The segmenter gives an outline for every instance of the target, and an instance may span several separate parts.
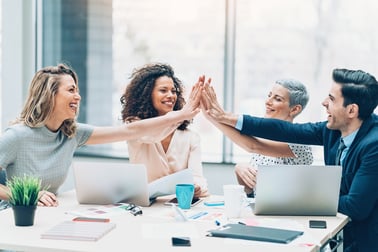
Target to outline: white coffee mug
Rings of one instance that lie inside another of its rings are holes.
[[[242,210],[244,205],[244,203],[246,200],[246,195],[244,191],[244,187],[241,185],[233,184],[223,185],[224,199],[225,209],[225,213],[227,218],[237,218],[241,217]]]

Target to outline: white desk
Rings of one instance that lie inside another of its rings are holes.
[[[214,249],[214,251],[284,251],[318,251],[320,247],[342,230],[349,220],[346,216],[339,214],[335,217],[274,216],[254,216],[251,211],[246,211],[240,220],[275,221],[281,224],[285,222],[292,223],[302,228],[305,234],[288,244],[283,244],[210,237],[206,236],[208,230],[216,228],[214,221],[194,220],[186,222],[179,222],[174,219],[171,207],[163,205],[166,199],[159,199],[150,207],[143,208],[143,216],[134,216],[128,212],[111,216],[111,221],[116,223],[116,228],[96,242],[41,239],[39,235],[64,220],[71,220],[73,216],[65,213],[72,211],[85,211],[90,205],[78,205],[74,190],[60,195],[58,207],[38,207],[34,225],[29,227],[18,227],[14,225],[13,212],[10,208],[0,212],[0,248],[5,250],[28,251],[107,251],[111,250],[116,251],[147,251],[148,249],[160,251],[203,251],[207,249]],[[192,247],[171,247],[171,236],[190,235]],[[308,229],[308,219],[323,219],[327,221],[327,229]],[[217,208],[204,206],[202,202],[190,211],[224,212],[222,208]],[[306,245],[301,243],[311,243]]]

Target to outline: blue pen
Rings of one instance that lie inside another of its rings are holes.
[[[209,213],[205,212],[200,212],[196,214],[195,214],[190,217],[192,219],[197,219]]]
[[[224,206],[224,201],[208,201],[203,203],[205,204],[203,205],[210,206]]]

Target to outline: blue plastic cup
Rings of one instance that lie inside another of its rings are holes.
[[[194,195],[194,185],[192,184],[177,184],[176,187],[176,196],[178,203],[179,208],[184,209],[190,209],[192,200]]]

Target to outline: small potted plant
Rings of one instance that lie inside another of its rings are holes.
[[[34,218],[37,205],[39,198],[39,193],[41,190],[41,180],[36,177],[25,175],[21,177],[14,177],[6,182],[9,189],[9,202],[11,205],[13,210],[15,221],[15,226],[32,226],[34,223]]]

